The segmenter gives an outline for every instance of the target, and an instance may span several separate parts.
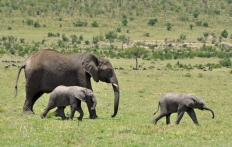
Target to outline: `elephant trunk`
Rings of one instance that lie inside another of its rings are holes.
[[[114,77],[111,79],[112,86],[114,91],[114,98],[115,96],[114,101],[114,113],[110,116],[115,117],[117,115],[119,103],[120,95],[119,87],[118,82],[116,76],[112,76]]]
[[[205,106],[203,106],[203,110],[206,110],[211,111],[212,115],[212,120],[214,117],[214,111],[211,109]]]

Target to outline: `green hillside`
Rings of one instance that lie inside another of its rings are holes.
[[[232,38],[232,31],[231,27],[232,21],[232,0],[226,0],[219,1],[215,0],[188,0],[147,0],[143,1],[137,0],[133,1],[129,0],[74,0],[70,1],[52,0],[20,0],[14,1],[2,0],[0,3],[0,14],[1,18],[0,31],[1,31],[0,38],[1,43],[0,50],[2,54],[7,53],[16,54],[23,56],[41,48],[49,47],[62,50],[65,52],[81,52],[87,48],[87,51],[107,56],[108,49],[113,49],[117,50],[112,57],[126,57],[117,54],[122,51],[116,49],[121,49],[123,44],[123,48],[129,47],[136,45],[151,49],[162,49],[171,44],[174,48],[179,49],[183,47],[198,48],[202,47],[203,45],[214,46],[218,49],[231,46]],[[97,42],[97,44],[93,44],[92,41]],[[107,49],[106,51],[99,49]]]

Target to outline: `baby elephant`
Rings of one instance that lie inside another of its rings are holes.
[[[66,119],[66,117],[64,113],[64,108],[69,105],[70,105],[71,109],[71,113],[70,114],[69,119],[73,119],[76,109],[80,114],[80,116],[78,118],[78,120],[82,120],[84,114],[82,109],[81,106],[81,101],[84,101],[93,104],[91,109],[94,110],[96,106],[96,99],[92,91],[89,89],[83,87],[75,86],[68,86],[70,87],[63,86],[59,86],[55,88],[50,95],[50,98],[47,106],[45,110],[41,115],[41,117],[42,119],[46,117],[47,113],[52,109],[56,107],[58,107],[62,108],[60,111],[62,119]]]
[[[212,118],[214,118],[214,114],[213,110],[205,106],[205,105],[201,99],[195,95],[189,94],[181,94],[171,93],[167,93],[161,98],[159,102],[158,109],[154,114],[155,115],[158,111],[160,105],[161,110],[160,115],[153,119],[153,123],[156,124],[158,120],[165,116],[166,116],[166,123],[167,125],[170,124],[170,115],[175,112],[179,113],[176,121],[176,124],[180,124],[179,123],[183,116],[186,111],[196,125],[199,125],[194,109],[195,108],[197,108],[201,110],[210,110],[213,116]]]

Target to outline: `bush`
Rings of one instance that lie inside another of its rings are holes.
[[[121,28],[117,28],[117,32],[121,32]]]
[[[74,26],[78,27],[87,26],[87,22],[83,22],[79,20],[78,21],[74,23],[73,22]]]
[[[198,26],[201,26],[202,24],[202,22],[200,21],[198,21],[194,23]]]
[[[144,33],[144,36],[149,37],[150,37],[150,33]]]
[[[39,22],[37,20],[34,24],[35,29],[36,28],[39,28],[40,26]]]
[[[148,25],[153,26],[154,26],[157,21],[157,18],[153,19],[150,19],[148,23]]]
[[[90,44],[89,40],[86,40],[85,43],[87,45],[89,45]]]
[[[167,23],[166,26],[167,26],[167,30],[169,30],[170,32],[171,28],[171,24],[169,23]]]
[[[228,34],[229,33],[225,30],[221,32],[221,36],[225,38],[227,38]]]
[[[25,38],[20,38],[20,43],[25,43]]]
[[[167,63],[166,67],[170,69],[172,68],[172,65],[169,63]]]
[[[68,42],[69,41],[68,37],[65,36],[65,34],[62,34],[62,38],[64,42]]]
[[[125,17],[122,21],[122,23],[125,27],[128,23],[128,22],[126,18]]]
[[[198,18],[199,14],[196,12],[193,13],[194,18]]]
[[[97,21],[93,21],[91,25],[93,27],[98,27],[98,25]]]
[[[27,19],[26,22],[28,25],[33,25],[34,21],[31,19]]]
[[[225,67],[231,66],[231,62],[230,58],[224,58],[218,62],[220,63],[220,64]]]
[[[204,22],[203,25],[204,27],[208,27],[209,26],[207,22]]]

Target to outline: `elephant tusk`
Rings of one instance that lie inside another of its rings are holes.
[[[114,86],[118,88],[118,85],[114,83],[112,83]]]

